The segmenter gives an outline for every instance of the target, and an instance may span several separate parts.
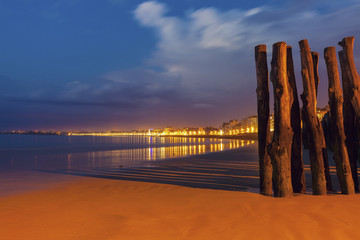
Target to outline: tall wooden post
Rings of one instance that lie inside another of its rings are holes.
[[[258,122],[258,149],[259,159],[260,181],[260,193],[264,195],[271,196],[272,194],[272,175],[273,171],[272,167],[271,160],[267,152],[267,147],[270,142],[270,130],[269,107],[269,82],[267,62],[267,54],[266,45],[259,45],[255,47],[255,57],[257,80],[257,100]]]
[[[328,88],[329,102],[331,118],[331,128],[333,133],[333,137],[334,159],[336,164],[337,172],[342,194],[354,194],[355,192],[354,185],[352,177],[347,148],[345,142],[345,135],[343,121],[343,101],[342,92],[340,87],[340,83],[335,47],[329,47],[324,49],[324,56],[327,68],[328,78],[329,83]]]
[[[292,93],[293,98],[293,102],[291,106],[291,127],[293,131],[292,145],[291,152],[291,174],[293,191],[296,193],[306,193],[306,185],[304,169],[303,160],[302,143],[301,122],[300,109],[294,69],[292,53],[292,47],[288,45],[287,50],[287,66],[288,78]]]
[[[356,192],[360,192],[359,187],[358,175],[357,170],[358,148],[358,131],[360,130],[359,126],[359,117],[357,120],[354,105],[356,106],[358,91],[357,75],[353,59],[353,47],[354,37],[348,37],[350,38],[345,38],[339,43],[343,48],[343,50],[338,52],[339,56],[340,64],[341,68],[343,89],[344,105],[344,127],[346,139],[346,144],[354,183],[354,187]]]
[[[268,146],[269,153],[273,167],[273,173],[274,195],[276,197],[283,197],[292,196],[293,192],[291,180],[291,149],[293,132],[292,132],[290,120],[291,110],[291,105],[293,100],[287,74],[287,57],[286,42],[280,42],[273,44],[273,47],[270,78],[273,84],[274,94],[274,134],[272,143]]]
[[[345,37],[338,45],[342,46],[344,55],[343,60],[347,70],[345,74],[346,74],[350,85],[352,95],[351,98],[351,103],[354,109],[355,114],[357,119],[360,119],[360,77],[356,69],[353,54],[354,37]]]
[[[302,71],[301,71],[303,82],[303,87],[304,91],[301,95],[303,103],[303,118],[305,122],[307,129],[307,133],[308,139],[310,160],[312,176],[312,186],[314,195],[323,195],[327,194],[326,181],[325,176],[323,156],[323,150],[324,145],[323,136],[323,132],[319,121],[316,114],[316,94],[314,74],[314,68],[313,61],[309,45],[307,40],[303,40],[299,42],[301,57],[301,63]]]
[[[323,139],[323,144],[324,144],[322,149],[324,165],[325,175],[327,190],[327,191],[331,191],[333,190],[329,166],[328,155],[326,147],[326,143],[325,138],[324,131],[322,131]],[[319,57],[319,53],[312,51],[314,52],[311,52],[313,62],[314,76],[315,84],[316,98],[318,93],[318,88],[320,80],[318,71]],[[323,130],[321,123],[320,125],[322,130]]]

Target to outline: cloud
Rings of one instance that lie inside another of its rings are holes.
[[[219,48],[225,50],[234,50],[242,48],[246,40],[245,36],[254,32],[248,30],[252,27],[246,24],[245,19],[258,14],[262,11],[262,7],[253,8],[246,11],[234,10],[225,12],[221,12],[214,8],[203,8],[192,12],[183,19],[182,18],[166,16],[167,10],[166,5],[154,1],[150,1],[141,4],[135,9],[134,14],[135,18],[144,26],[154,28],[157,32],[159,36],[159,48],[165,51],[176,52],[181,48],[186,48],[191,50],[199,48],[204,49]]]
[[[275,5],[266,4],[250,9],[233,9],[225,11],[214,7],[201,8],[189,11],[180,16],[170,15],[166,4],[155,1],[149,1],[139,4],[134,10],[134,19],[144,28],[152,29],[157,38],[156,49],[149,58],[144,60],[144,64],[133,69],[111,71],[87,81],[70,82],[61,88],[48,89],[42,93],[34,90],[20,96],[7,93],[8,99],[27,99],[31,102],[54,104],[63,104],[67,106],[90,106],[109,107],[126,111],[128,121],[140,121],[139,116],[144,117],[142,121],[156,124],[160,127],[177,121],[184,125],[212,125],[228,119],[239,118],[256,113],[256,82],[253,50],[257,44],[267,44],[269,61],[271,57],[271,45],[278,41],[284,41],[293,46],[293,52],[297,75],[298,88],[301,92],[300,64],[298,50],[298,41],[308,37],[312,49],[320,52],[329,45],[334,45],[345,36],[356,35],[356,44],[360,45],[360,30],[358,26],[360,19],[360,1],[350,1],[318,0],[316,1],[293,1]],[[327,80],[320,80],[319,106],[327,104]],[[358,68],[360,63],[359,46],[354,51]],[[321,79],[326,79],[323,63],[321,62]]]
[[[241,76],[244,69],[242,65],[242,50],[252,48],[250,44],[251,40],[261,33],[262,26],[255,27],[246,22],[247,18],[255,16],[263,11],[262,7],[246,10],[233,10],[225,12],[221,12],[215,8],[204,8],[190,12],[183,18],[171,16],[167,16],[167,7],[163,4],[154,1],[150,1],[141,4],[135,9],[134,14],[135,18],[142,26],[153,28],[158,36],[158,48],[151,59],[148,60],[148,64],[154,66],[160,66],[165,72],[177,74],[181,77],[180,84],[183,90],[182,96],[187,99],[192,99],[192,102],[202,102],[206,101],[212,104],[217,100],[223,104],[226,100],[222,95],[234,94],[234,89],[238,89],[245,84]],[[250,55],[247,51],[246,55]]]
[[[344,1],[341,5],[336,1],[323,1],[319,0],[305,3],[293,2],[287,5],[265,5],[250,9],[234,9],[227,11],[221,11],[213,7],[203,8],[189,12],[183,16],[169,16],[166,5],[155,1],[151,1],[140,4],[134,11],[135,19],[143,26],[154,29],[158,37],[157,50],[148,61],[149,65],[161,66],[165,71],[177,73],[181,78],[181,84],[186,91],[183,95],[197,102],[209,102],[215,107],[230,105],[235,100],[240,101],[240,95],[246,95],[250,99],[254,99],[256,85],[253,58],[253,47],[259,44],[269,44],[269,57],[271,57],[271,45],[278,41],[285,41],[294,46],[294,53],[298,73],[300,65],[298,61],[297,46],[299,40],[308,38],[312,48],[320,52],[329,44],[334,45],[344,36],[354,35],[359,38],[360,31],[357,26],[359,21],[360,2]],[[255,101],[251,101],[255,110]],[[328,93],[324,90],[323,97]],[[299,76],[297,84],[301,83]]]
[[[166,6],[153,1],[149,1],[141,4],[137,7],[134,13],[136,18],[144,25],[149,26],[162,26],[166,25],[166,20],[168,19],[163,17],[163,16],[167,11]]]
[[[6,97],[1,99],[2,100],[8,102],[15,102],[25,104],[32,104],[34,103],[39,104],[52,105],[73,106],[71,107],[78,106],[88,106],[95,107],[93,106],[104,107],[113,107],[118,109],[121,108],[133,108],[137,106],[135,105],[130,103],[112,102],[106,102],[102,103],[97,101],[93,102],[84,100],[85,101],[76,100],[74,101],[66,99],[59,99],[61,100],[53,99],[46,99],[42,98],[38,99],[34,98],[22,98],[18,97],[16,98]]]
[[[234,12],[231,14],[220,14],[213,8],[209,8],[207,9],[201,9],[195,12],[190,15],[193,35],[198,35],[199,41],[198,47],[206,49],[209,48],[221,48],[231,50],[237,49],[241,46],[240,43],[242,39],[241,33],[244,28],[241,22],[242,17],[241,13]]]
[[[179,85],[178,87],[179,75],[169,72],[156,72],[152,70],[136,69],[130,69],[132,70],[108,72],[91,82],[83,82],[77,81],[69,82],[61,88],[49,89],[46,91],[33,90],[18,94],[8,93],[3,93],[1,98],[7,101],[48,104],[65,105],[69,106],[74,105],[104,106],[126,109],[130,107],[135,108],[151,106],[161,101],[169,102],[174,100],[178,97]]]

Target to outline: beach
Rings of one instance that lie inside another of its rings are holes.
[[[297,195],[289,198],[275,198],[262,196],[258,192],[257,154],[253,145],[245,148],[175,159],[160,161],[149,168],[89,171],[59,172],[51,174],[67,176],[65,180],[42,185],[41,189],[29,189],[0,197],[0,239],[358,239],[360,235],[357,218],[360,214],[360,195],[346,196],[334,193],[328,196]]]

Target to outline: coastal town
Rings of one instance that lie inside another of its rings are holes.
[[[246,135],[247,137],[251,136],[252,139],[257,137],[258,127],[258,119],[256,115],[251,115],[240,120],[238,119],[233,119],[227,122],[223,122],[221,126],[217,127],[193,127],[175,128],[171,127],[140,130],[120,131],[122,130],[100,131],[59,131],[33,130],[29,131],[17,130],[0,132],[3,134],[16,134],[39,135],[72,135],[76,136],[83,135],[115,136],[128,135],[155,136],[190,136],[194,137],[198,136],[225,137],[240,137]],[[325,106],[324,108],[317,108],[317,115],[320,121],[322,120],[329,110],[329,106]],[[274,132],[274,117],[272,113],[270,116],[270,132]]]

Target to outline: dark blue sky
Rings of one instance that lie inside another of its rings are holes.
[[[344,36],[355,35],[355,59],[359,70],[360,56],[360,0],[275,1],[191,0],[175,1],[99,0],[2,0],[0,4],[0,28],[2,32],[0,40],[0,130],[27,129],[54,129],[63,130],[84,129],[93,130],[121,129],[194,126],[218,126],[224,121],[256,113],[256,85],[253,50],[255,45],[265,43],[270,51],[274,42],[285,41],[294,48],[298,88],[302,90],[299,69],[298,41],[307,37],[313,50],[320,52],[321,56],[320,74],[319,107],[327,104],[327,82],[322,55],[324,47],[336,45]]]

